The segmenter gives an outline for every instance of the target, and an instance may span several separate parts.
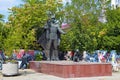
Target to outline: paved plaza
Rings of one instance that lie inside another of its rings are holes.
[[[114,72],[113,71],[112,76],[107,76],[93,77],[89,77],[75,78],[62,78],[50,75],[39,73],[34,71],[30,69],[27,69],[23,70],[19,70],[20,75],[16,76],[13,76],[9,77],[11,76],[7,77],[3,77],[1,74],[1,70],[0,73],[0,80],[120,80],[120,71],[118,72]]]

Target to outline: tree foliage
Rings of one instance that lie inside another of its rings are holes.
[[[108,23],[107,21],[107,27],[106,25],[107,29],[107,34],[103,37],[105,38],[103,38],[105,42],[104,43],[106,44],[104,44],[108,49],[112,49],[119,50],[120,46],[120,8],[118,8],[114,10],[108,9],[106,13],[107,19]]]
[[[71,0],[71,3],[66,3],[65,7],[61,4],[61,0],[22,0],[26,3],[17,7],[13,7],[12,9],[8,9],[12,12],[11,13],[9,17],[9,21],[7,23],[3,23],[3,15],[0,15],[0,48],[5,50],[7,54],[10,54],[13,49],[21,49],[19,48],[28,49],[39,49],[38,45],[36,44],[37,38],[41,35],[42,31],[38,29],[42,29],[44,25],[49,18],[50,18],[49,13],[55,14],[57,19],[62,23],[63,21],[69,23],[70,27],[64,31],[68,32],[66,34],[61,36],[61,42],[60,49],[63,50],[71,50],[80,49],[80,51],[87,50],[94,51],[92,50],[101,49],[105,49],[109,50],[114,49],[119,50],[120,44],[120,15],[119,17],[120,12],[120,8],[118,8],[114,10],[109,9],[108,3],[109,5],[110,0],[107,0],[109,2],[104,2],[105,0]],[[107,22],[103,23],[99,21],[99,17],[102,15],[104,10],[106,11],[106,16]]]
[[[3,48],[4,35],[4,26],[3,19],[4,17],[1,13],[0,16],[0,50],[4,49]]]
[[[119,50],[120,44],[120,25],[119,27],[120,19],[120,15],[119,17],[120,12],[120,8],[119,8],[112,10],[111,10],[109,5],[110,3],[110,1],[105,2],[102,0],[94,1],[96,0],[71,0],[71,3],[66,5],[65,9],[66,13],[65,18],[66,18],[68,23],[70,23],[71,27],[71,29],[69,29],[67,34],[64,36],[62,36],[64,40],[63,39],[62,44],[64,44],[65,49],[69,49],[73,50],[77,48],[81,50],[90,50],[90,51],[98,49],[110,50],[115,49],[115,50]],[[99,17],[103,15],[106,14],[107,23],[103,23],[99,22]],[[102,12],[105,11],[104,13]],[[72,14],[69,14],[70,13]],[[62,49],[62,46],[61,47]]]
[[[11,13],[9,17],[9,20],[8,25],[10,25],[9,29],[10,31],[7,38],[6,37],[4,47],[6,52],[7,50],[9,53],[14,49],[21,49],[19,48],[28,49],[36,49],[35,46],[36,43],[35,42],[37,41],[36,30],[41,27],[43,27],[47,20],[49,18],[47,13],[48,11],[56,14],[56,16],[58,19],[60,15],[60,11],[58,10],[62,5],[61,3],[57,2],[55,1],[57,0],[48,0],[44,1],[40,0],[26,0],[26,3],[23,5],[16,7],[12,7],[14,8],[10,9]],[[41,35],[40,33],[39,35]]]
[[[98,0],[100,1],[90,0],[92,1],[88,0],[71,0],[71,3],[67,3],[66,7],[65,8],[66,13],[65,18],[66,18],[68,23],[70,23],[71,27],[71,29],[64,37],[63,43],[65,44],[67,48],[71,49],[75,49],[77,48],[81,50],[95,50],[98,46],[99,45],[98,40],[99,36],[100,38],[99,34],[102,29],[101,28],[101,24],[98,20],[99,15],[100,16],[102,8],[102,4],[101,6],[102,1]],[[69,39],[69,43],[68,41]]]

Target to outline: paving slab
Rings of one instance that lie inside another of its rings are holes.
[[[17,76],[10,76],[8,77],[2,76],[1,70],[0,73],[0,80],[120,80],[120,71],[118,72],[114,72],[113,71],[112,76],[107,76],[93,77],[87,77],[73,78],[62,78],[54,76],[41,73],[36,72],[30,69],[25,69],[23,70],[19,70],[19,75]]]

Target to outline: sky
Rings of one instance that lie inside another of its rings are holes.
[[[20,0],[0,0],[0,14],[3,14],[4,16],[4,21],[7,22],[7,18],[9,14],[10,10],[9,12],[8,8],[13,8],[11,7],[17,6],[21,4],[22,4],[24,3]]]
[[[15,6],[20,6],[18,5],[23,4],[22,0],[0,0],[0,14],[3,14],[4,16],[4,21],[7,22],[9,20],[7,19],[10,11],[9,12],[8,8],[11,8]],[[69,0],[63,0],[64,4],[66,1],[71,1]]]

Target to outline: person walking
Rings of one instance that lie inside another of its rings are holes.
[[[27,68],[27,55],[28,54],[24,53],[22,59],[21,66],[20,64],[20,69],[24,69]]]

